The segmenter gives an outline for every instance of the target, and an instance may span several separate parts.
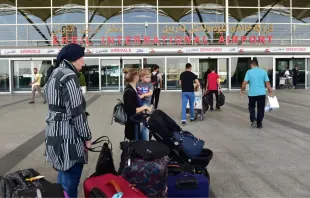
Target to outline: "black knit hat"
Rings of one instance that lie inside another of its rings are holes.
[[[69,44],[62,48],[57,57],[57,63],[59,64],[65,59],[70,62],[76,61],[78,59],[84,56],[85,53],[84,52],[85,48],[77,44],[71,43],[73,44]]]

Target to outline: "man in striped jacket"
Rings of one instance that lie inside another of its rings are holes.
[[[77,197],[77,189],[79,184],[83,166],[86,162],[86,154],[85,147],[91,148],[91,132],[89,127],[85,110],[86,106],[86,103],[80,88],[79,79],[79,72],[84,64],[84,48],[76,44],[69,44],[62,49],[58,55],[56,67],[48,80],[43,90],[47,100],[49,110],[46,119],[47,126],[45,130],[46,140],[46,156],[47,162],[53,166],[58,172],[58,183],[62,184],[64,189],[70,197]]]

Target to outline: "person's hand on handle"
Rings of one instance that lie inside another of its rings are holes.
[[[91,141],[86,141],[85,144],[86,148],[87,148],[91,149],[92,145]]]
[[[151,108],[147,106],[145,106],[146,108],[145,109],[146,113],[149,113],[150,115],[151,111]]]

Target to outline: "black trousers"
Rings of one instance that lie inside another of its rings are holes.
[[[248,106],[250,114],[250,121],[252,122],[256,120],[258,126],[262,125],[262,122],[264,117],[265,107],[265,103],[266,97],[265,95],[261,95],[259,96],[248,96],[249,100],[249,104]],[[257,118],[255,112],[255,111],[256,105],[257,103]]]
[[[208,91],[209,101],[210,109],[213,109],[213,95],[215,95],[216,99],[216,108],[219,109],[220,107],[218,104],[218,90],[210,90]]]
[[[293,77],[293,84],[296,88],[297,82],[297,77]]]
[[[154,106],[154,109],[157,109],[158,106],[160,93],[161,89],[159,88],[155,88],[153,91],[152,99],[151,100],[151,104],[153,104]],[[154,100],[155,100],[155,104],[154,104]]]

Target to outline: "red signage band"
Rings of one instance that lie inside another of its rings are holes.
[[[177,36],[173,37],[161,36],[160,39],[155,35],[151,41],[151,36],[145,36],[142,38],[138,36],[131,37],[129,36],[124,37],[125,41],[125,45],[131,45],[132,43],[137,44],[145,45],[146,44],[160,44],[160,42],[167,45],[167,43],[180,45],[187,44],[191,45],[193,39],[193,44],[203,44],[208,45],[208,40],[206,36],[201,37],[197,36],[193,38],[189,36],[183,36],[185,37]],[[267,43],[272,43],[272,36],[231,36],[233,37],[228,36],[225,38],[224,36],[220,36],[217,43],[220,44],[235,44],[247,42],[254,43],[252,44],[258,43],[262,44]],[[65,45],[66,44],[73,43],[91,45],[93,44],[88,37],[83,37],[79,38],[74,36],[70,37],[61,37],[61,39],[54,35],[53,38],[53,45],[61,44]],[[123,38],[122,36],[113,37],[115,36],[101,36],[101,45],[105,45],[106,41],[109,44],[115,44],[116,42],[121,46]]]

